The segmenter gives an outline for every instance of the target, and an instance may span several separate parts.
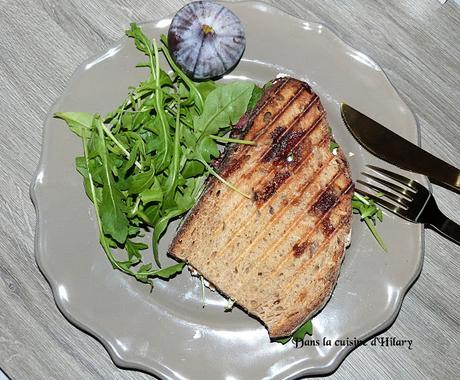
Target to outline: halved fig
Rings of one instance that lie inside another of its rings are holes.
[[[222,76],[234,68],[239,61],[244,51],[246,43],[244,30],[240,20],[232,11],[222,5],[208,1],[195,1],[186,5],[177,12],[171,23],[168,34],[168,44],[171,55],[176,63],[189,77],[199,80],[214,78]]]

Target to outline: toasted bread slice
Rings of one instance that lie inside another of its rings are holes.
[[[252,199],[247,199],[213,178],[197,204],[185,220],[170,248],[171,255],[190,264],[221,292],[264,323],[272,338],[288,336],[321,309],[329,298],[336,283],[351,227],[351,200],[353,188],[349,166],[339,147],[334,154],[330,151],[331,135],[325,112],[318,97],[305,82],[290,78],[283,78],[274,81],[254,110],[243,118],[245,125],[239,136],[257,142],[257,146],[235,145],[229,148],[218,168],[221,175],[243,192],[252,195]]]

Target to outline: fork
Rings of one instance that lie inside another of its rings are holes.
[[[383,177],[387,177],[401,185],[398,185],[385,179],[365,172],[360,173],[393,191],[391,191],[361,180],[357,180],[358,183],[371,189],[381,194],[372,194],[357,188],[357,192],[370,198],[375,202],[389,211],[409,221],[417,223],[422,223],[427,227],[431,228],[456,243],[460,245],[460,226],[445,216],[439,209],[433,196],[429,190],[416,181],[382,168],[371,165],[365,165],[379,174]],[[381,198],[388,198],[391,202]]]

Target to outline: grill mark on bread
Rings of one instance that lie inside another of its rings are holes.
[[[330,242],[335,236],[349,221],[350,217],[348,216],[343,218],[342,218],[337,226],[334,230],[333,232],[325,242],[321,244],[317,251],[321,252],[326,246],[329,246]],[[301,292],[296,299],[298,301],[303,301],[302,297],[304,292]],[[314,259],[314,257],[313,257],[308,260],[308,261],[304,263],[300,269],[304,267]],[[335,252],[333,256],[333,257],[337,257],[337,252]]]
[[[288,155],[292,150],[294,145],[295,145],[304,137],[307,132],[306,130],[296,131],[291,131],[284,134],[285,128],[281,127],[277,127],[277,129],[280,129],[282,136],[276,139],[272,138],[273,139],[271,147],[267,152],[261,159],[262,162],[271,162],[276,165],[278,165],[281,163],[285,163]]]
[[[337,196],[332,191],[328,190],[324,192],[323,193],[319,198],[311,207],[311,211],[318,216],[323,214],[329,211],[336,204],[337,200]]]
[[[294,147],[294,149],[298,147],[302,142],[314,132],[317,127],[319,127],[321,122],[324,118],[324,110],[317,119],[311,125],[307,130],[306,128],[307,133],[303,137]],[[313,155],[313,151],[311,151],[300,160],[296,160],[293,164],[293,169],[292,174],[295,174],[305,161]],[[223,218],[228,218],[235,214],[244,204],[244,200],[242,200]],[[267,174],[267,176],[263,177],[256,183],[254,187],[256,187],[263,183],[276,169],[276,167],[272,166]],[[330,137],[328,133],[326,133],[317,145],[322,146],[325,141],[329,141]],[[240,177],[235,183],[235,186],[238,187],[244,179],[243,177],[248,173],[243,173]],[[284,181],[282,185],[278,190],[284,187]],[[238,233],[242,228],[237,231]],[[217,229],[213,232],[217,232]]]
[[[315,253],[312,258],[305,262],[295,271],[292,277],[295,279],[298,273],[301,272],[310,261],[314,257],[319,255],[325,247],[329,245],[329,243],[334,235],[336,230],[337,231],[341,228],[336,228],[333,233],[327,236],[322,243]],[[348,194],[350,190],[353,190],[353,183],[350,183],[346,189],[344,190],[339,198],[336,202],[338,205],[343,198]],[[295,280],[285,285],[282,291],[289,291],[294,284]],[[310,237],[314,230],[325,216],[329,214],[331,210],[330,209],[327,213],[322,216],[320,221],[316,224],[314,229],[312,229],[307,239]],[[338,224],[345,223],[347,217],[345,215]]]
[[[254,117],[264,108],[271,102],[273,101],[289,82],[290,81],[284,80],[286,81],[274,81],[273,83],[273,87],[275,87],[272,91],[268,90],[267,92],[271,92],[269,97],[268,95],[264,101],[260,106],[255,108]]]
[[[254,191],[253,198],[257,205],[260,205],[266,202],[291,175],[291,173],[287,171],[283,171],[285,172],[280,172],[275,174],[274,178],[270,180],[266,186],[262,190]]]
[[[334,230],[334,229],[333,225],[332,225],[329,217],[322,221],[321,226],[323,232],[326,236],[331,234]]]
[[[268,256],[276,247],[284,242],[291,231],[297,224],[300,219],[304,216],[302,214],[300,217],[289,224],[290,228],[276,241],[274,245],[265,250],[265,253],[257,258],[257,263],[263,263]],[[293,257],[289,254],[285,254],[282,258],[276,268],[272,269],[270,267],[266,268],[267,276],[267,280],[271,283],[275,283],[277,278],[282,271],[284,271],[283,265],[288,262],[290,257]],[[340,198],[337,203],[337,205],[342,203],[347,200],[347,195],[352,188],[352,184],[347,184],[342,190]],[[317,226],[321,223],[321,219],[316,221],[316,222],[314,227],[310,227],[308,237],[304,241],[308,242],[309,238],[317,231]],[[306,258],[310,262],[322,252],[317,247],[315,252],[311,254]],[[302,275],[300,270],[289,276],[291,278],[301,278]],[[242,287],[248,286],[251,280],[251,272],[247,275],[248,280],[244,281]],[[339,172],[337,177],[335,176],[336,180],[330,182],[335,182],[345,174]],[[330,242],[332,237],[324,239]],[[267,293],[270,293],[271,289],[267,289]],[[304,268],[307,265],[302,264]],[[314,244],[318,244],[315,241]],[[284,291],[283,289],[278,291]]]
[[[272,141],[277,141],[284,132],[285,132],[286,128],[282,127],[276,127],[271,133],[271,137]],[[262,156],[262,161],[264,161],[264,156]]]
[[[284,114],[285,112],[294,102],[305,90],[304,86],[300,86],[299,88],[283,105],[274,115],[266,108],[273,103],[274,97],[270,99],[270,101],[255,115],[253,123],[257,117],[263,113],[264,117],[267,112],[270,112],[271,116],[269,121],[263,123],[265,124],[260,130],[256,131],[256,135],[251,138],[256,141],[262,135],[278,120],[280,115]],[[248,131],[249,136],[251,131]]]
[[[272,142],[271,147],[260,157],[262,162],[278,161],[276,160],[279,156],[280,149],[282,151],[284,146],[288,145],[292,137],[296,138],[296,134],[307,133],[314,129],[317,125],[322,119],[325,112],[321,110],[320,116],[310,125],[305,129],[298,131],[291,131],[291,129],[299,123],[301,119],[305,117],[310,111],[312,107],[320,98],[316,95],[310,99],[310,101],[305,108],[305,109],[298,113],[294,119],[291,122],[287,128],[279,126],[275,128],[272,132]]]
[[[300,243],[295,243],[293,247],[293,255],[298,258],[302,256],[307,248],[308,248],[310,244],[308,241],[304,241]]]
[[[263,135],[271,131],[269,128],[274,121],[279,119],[284,114],[285,114],[294,101],[298,98],[305,89],[310,89],[301,85],[297,92],[279,109],[271,123],[261,130],[259,135],[253,138],[253,140],[257,140]],[[298,113],[289,124],[286,130],[286,133],[297,124],[301,119],[307,115],[313,106],[313,105],[317,103],[319,99],[317,95],[308,91],[308,95],[312,95],[304,110]],[[241,173],[240,177],[233,183],[237,187],[247,178],[251,176],[257,168],[255,164],[254,166]],[[229,162],[228,166],[234,166],[240,168],[243,163],[243,158],[241,157],[235,157],[234,161],[240,161],[240,163]],[[235,152],[237,156],[238,153],[242,156],[244,152],[252,148],[248,146],[237,146],[242,152]],[[269,102],[268,102],[254,115],[254,119],[260,114],[264,113]],[[317,126],[318,119],[317,124],[312,123],[307,130],[309,135],[313,130],[313,128]],[[253,158],[256,160],[260,160],[268,152],[266,151],[261,153],[261,158]],[[256,186],[263,182],[264,178],[261,179],[256,185]],[[276,168],[270,168],[270,175]],[[325,116],[324,115],[324,110],[319,111]],[[279,87],[284,87],[285,83]],[[277,96],[278,92],[272,96]],[[221,169],[225,172],[225,167]],[[232,196],[231,192],[228,196]],[[231,174],[234,171],[230,171]]]
[[[308,184],[312,184],[315,180],[320,174],[322,170],[323,169],[327,168],[330,163],[330,162],[334,161],[334,157],[332,157],[322,166],[320,166],[319,170],[315,171],[309,179]],[[302,187],[300,192],[297,196],[292,199],[292,203],[293,205],[297,205],[300,200],[305,192],[306,188]],[[319,144],[321,146],[329,139],[325,135]],[[303,162],[305,161],[307,160],[303,160]]]
[[[291,141],[287,142],[286,144],[282,144],[282,148],[277,148],[274,150],[272,155],[265,156],[261,161],[268,160],[275,161],[275,165],[279,165],[282,163],[286,166],[293,166],[294,174],[296,170],[307,158],[302,158],[300,161],[294,158],[292,162],[287,162],[287,156],[303,142],[317,126],[324,116],[323,112],[312,125],[308,128],[304,130],[296,132],[290,132],[290,134],[297,133],[297,134],[293,139],[293,146]],[[271,197],[292,173],[288,172],[283,172],[279,173],[276,173],[274,179],[268,180],[268,184],[261,190],[254,192],[254,199],[259,207]],[[272,167],[267,177],[269,177],[272,172],[276,171],[276,167]],[[294,155],[299,155],[299,152],[295,152]],[[264,181],[263,177],[258,184]],[[311,152],[306,155],[309,156],[313,153]],[[300,136],[299,140],[296,136]],[[261,196],[262,193],[266,196]],[[289,134],[284,134],[285,136]]]
[[[277,246],[284,242],[285,239],[288,235],[297,225],[297,223],[307,215],[309,214],[311,206],[314,201],[313,201],[292,221],[287,229],[279,239],[271,244],[268,248],[266,248],[264,253],[257,258],[259,262],[264,260]],[[325,189],[321,190],[316,195],[318,196],[314,199],[317,199],[334,184],[337,179],[343,174],[339,169]],[[279,212],[280,215],[275,219],[270,222],[269,227],[278,219],[282,217],[285,213],[288,205],[292,207],[293,203],[291,202],[281,209],[284,212]],[[233,265],[241,260],[243,255],[247,252],[254,242],[247,248],[247,249],[234,260]],[[267,229],[267,226],[258,234],[258,240],[260,240],[264,234]],[[315,228],[313,228],[308,236],[310,236],[313,232],[320,221],[316,221]],[[314,177],[312,182],[314,184]],[[290,255],[286,255],[287,258]],[[304,188],[303,192],[306,190]]]
[[[293,149],[299,148],[299,145],[303,143],[305,138],[310,136],[320,124],[324,117],[324,113],[323,111],[313,124],[306,130],[307,132],[302,138],[294,147]],[[292,166],[292,174],[295,174],[305,161],[313,155],[313,151],[309,151],[307,155],[302,157],[300,161],[296,159],[288,166]],[[234,207],[230,213],[224,216],[225,218],[230,217],[236,213],[244,204],[243,200]],[[276,169],[273,165],[265,177],[261,178],[255,186],[258,186],[264,182]],[[325,141],[329,141],[329,134],[325,134],[324,136],[317,145],[322,146]],[[243,178],[240,177],[240,181],[237,181],[235,185],[238,186],[242,182]],[[285,182],[283,182],[278,190],[284,187]],[[262,208],[261,202],[257,205]],[[244,226],[248,225],[249,221]],[[237,232],[241,231],[242,227]]]
[[[322,113],[309,127],[304,130],[300,131],[296,131],[295,133],[301,133],[300,139],[295,142],[293,146],[291,144],[290,150],[299,155],[300,152],[298,150],[299,146],[305,141],[305,138],[309,137],[323,119],[325,113]],[[283,164],[282,159],[273,164],[269,167],[270,169],[266,176],[261,178],[255,186],[261,185],[264,182],[269,178],[271,174],[277,170],[277,167]],[[305,159],[303,157],[301,160],[295,159],[291,162],[287,162],[287,155],[284,161],[285,167],[292,166],[295,170],[300,164],[304,163]],[[257,168],[253,168],[250,172],[243,173],[239,181],[236,182],[236,186],[243,181],[246,177],[250,177]],[[264,162],[264,158],[266,153],[273,149],[269,148],[262,156],[261,161]],[[288,127],[291,128],[300,121],[300,119],[294,121],[296,122]],[[288,131],[284,131],[284,135],[288,133],[294,133]],[[302,117],[306,115],[304,114]]]
[[[260,231],[257,238],[241,253],[236,257],[232,264],[233,265],[238,263],[249,250],[257,242],[264,236],[264,232],[279,219],[285,214],[288,206],[292,207],[292,202],[289,202],[281,208],[277,213],[275,217],[271,220],[269,224],[265,226],[263,230]],[[295,226],[298,221],[308,212],[309,208],[308,206],[291,224],[281,237],[270,246],[265,251],[262,255],[258,257],[258,260],[262,260],[271,253],[274,248],[281,243],[283,239]],[[328,187],[335,182],[336,178],[343,174],[338,170],[332,179]],[[314,183],[314,179],[318,176],[312,178],[309,184]],[[324,190],[319,190],[321,191],[317,194],[319,197]],[[320,171],[321,172],[326,166],[323,166]],[[302,191],[302,193],[305,192],[305,187]],[[333,162],[332,158],[329,162]]]
[[[305,89],[305,87],[301,85],[294,95],[289,98],[285,104],[275,113],[275,117],[272,116],[272,121],[267,125],[260,130],[260,134],[252,138],[252,140],[257,140],[263,135],[270,130],[270,128],[274,121],[287,112],[287,110],[292,104],[302,93]],[[234,166],[239,168],[243,164],[241,156],[251,148],[250,146],[245,146],[239,145],[233,153],[235,154],[233,162],[228,162],[227,166]],[[250,176],[257,168],[257,165],[253,165],[253,166],[242,172],[240,176],[234,183],[237,188],[245,178]],[[254,119],[260,114],[266,112],[266,108],[272,101],[274,96],[279,95],[276,92],[269,102],[268,102],[254,115]],[[295,116],[293,120],[289,124],[288,130],[295,125],[298,117],[305,114],[301,112]],[[262,156],[266,153],[262,151],[261,156]],[[314,96],[310,100],[308,104],[310,104]],[[284,87],[285,83],[279,87]],[[255,159],[259,162],[259,157]],[[248,137],[247,135],[245,136],[239,136],[242,137]],[[224,167],[220,168],[225,171]],[[230,193],[229,197],[234,194]],[[312,95],[311,93],[307,93],[308,95]],[[239,163],[234,162],[239,160]]]
[[[295,257],[299,257],[302,255],[297,253],[295,246],[301,247],[305,250],[310,244],[309,242],[312,235],[318,227],[319,225],[323,223],[325,218],[329,218],[329,216],[331,209],[319,220],[315,224],[308,235],[302,241],[295,244],[293,248],[292,253]],[[349,216],[343,216],[337,224],[335,228],[330,224],[331,230],[328,234],[324,234],[329,238],[324,241],[328,243],[333,236],[335,231],[341,228],[341,227],[345,222],[345,218],[349,218]],[[271,278],[277,275],[283,270],[283,266],[289,259],[289,255],[285,255],[276,268],[272,271]],[[338,200],[337,199],[336,205],[340,204],[345,198],[348,194],[353,188],[353,183],[351,183],[342,193]],[[316,247],[315,252],[310,254],[307,262],[301,265],[304,267],[316,256],[321,252],[321,247],[325,244],[322,244],[318,247]]]
[[[237,231],[235,231],[231,237],[220,250],[219,255],[238,237],[239,232],[249,225],[257,214],[257,210],[248,219],[246,223],[242,225]],[[313,183],[315,179],[323,169],[327,168],[330,162],[334,160],[334,156],[332,156],[329,161],[328,161],[311,175],[310,179],[304,184],[301,189],[302,195],[308,187]],[[282,211],[283,213],[283,207],[277,211],[269,213],[272,215],[272,220],[277,218]],[[326,136],[321,141],[319,145],[321,146],[330,139]],[[277,190],[281,191],[283,187],[289,185],[289,179]],[[303,159],[303,162],[310,158],[313,153],[312,152]],[[268,204],[266,203],[260,207],[260,212]],[[301,166],[300,164],[295,170],[293,174],[297,172]],[[242,204],[243,203],[238,203],[238,209]],[[231,213],[232,214],[236,212],[237,208]],[[225,219],[228,216],[224,216]]]
[[[231,161],[220,170],[220,175],[224,178],[228,177],[233,173],[241,168],[244,163],[244,161],[250,158],[250,157],[247,153],[246,155],[242,155],[239,159]]]
[[[275,114],[276,115],[271,114],[269,120],[267,121],[264,120],[265,124],[265,128],[263,128],[256,132],[263,132],[266,128],[270,126],[278,119],[281,114],[283,114],[300,95],[300,94],[305,91],[310,94],[312,94],[310,90],[301,84],[300,84],[298,89],[285,103]],[[268,102],[264,105],[263,109],[260,109],[256,116],[256,117],[260,114],[262,114],[262,110],[264,109],[275,100],[280,91],[278,91],[270,100],[270,102]],[[271,111],[265,110],[263,119],[265,119],[266,113]],[[283,88],[290,82],[286,81],[283,86]],[[255,139],[259,138],[261,136],[258,134],[256,134]],[[299,85],[296,82],[295,85]],[[284,98],[283,96],[283,100],[285,100]]]

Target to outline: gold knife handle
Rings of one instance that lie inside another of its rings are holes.
[[[341,108],[342,117],[347,127],[360,144],[373,154],[386,161],[403,169],[422,174],[430,178],[430,181],[460,193],[460,169],[455,167],[426,151],[409,141],[350,106],[346,104],[342,103]]]
[[[442,235],[460,246],[460,225],[459,225],[448,218],[436,207],[436,208],[432,210],[426,224],[430,227],[435,230]]]

